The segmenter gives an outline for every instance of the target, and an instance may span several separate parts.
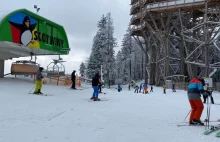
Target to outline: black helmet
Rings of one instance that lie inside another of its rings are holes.
[[[96,73],[95,76],[98,77],[100,76],[99,73]]]
[[[41,71],[45,69],[43,67],[39,67],[40,72]]]
[[[199,78],[199,81],[203,84],[201,85],[205,86],[205,80],[203,78]]]

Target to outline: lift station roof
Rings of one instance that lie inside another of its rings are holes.
[[[8,13],[0,15],[0,59],[5,60],[20,57],[24,57],[32,55],[68,55],[70,50],[67,36],[63,26],[62,26],[51,21],[32,12],[25,9],[20,9],[15,11]]]

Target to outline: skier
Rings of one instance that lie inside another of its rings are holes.
[[[208,95],[203,95],[203,101],[204,99],[203,103],[206,103],[206,100],[209,96],[211,99],[211,103],[214,104],[214,100],[212,95],[212,91],[210,91],[210,95],[206,96]],[[204,88],[204,90],[208,90],[206,89]]]
[[[153,92],[153,86],[151,86],[151,88],[150,92]]]
[[[175,88],[175,84],[173,82],[172,87],[172,91],[175,92],[176,92]]]
[[[145,94],[148,94],[148,87],[149,86],[145,87],[144,91],[145,89]]]
[[[39,67],[39,69],[36,74],[36,87],[34,93],[35,94],[44,94],[41,92],[42,86],[42,77],[43,79],[42,71],[45,69],[43,67]]]
[[[128,90],[130,91],[130,84],[129,82]]]
[[[135,87],[135,89],[134,93],[138,93],[139,88],[137,84]]]
[[[142,87],[143,84],[141,82],[139,89],[139,93],[141,93]]]
[[[166,85],[164,83],[163,87],[163,91],[165,95],[166,93]]]
[[[94,77],[92,79],[92,85],[94,92],[93,91],[93,96],[91,97],[91,101],[93,99],[95,101],[100,101],[99,97],[98,99],[98,94],[99,92],[98,91],[99,77],[100,76],[99,73],[96,73]]]
[[[118,85],[118,91],[119,93],[122,89],[119,83]]]
[[[200,118],[202,114],[204,107],[201,98],[200,99],[201,95],[199,94],[208,95],[211,93],[209,91],[205,91],[203,87],[205,84],[204,79],[200,78],[199,80],[198,77],[196,77],[192,79],[188,87],[188,93],[187,91],[189,101],[191,108],[191,113],[189,121],[190,126],[191,125],[195,125],[200,124],[198,125],[203,125],[205,124],[201,122]]]
[[[143,86],[144,90],[143,88],[143,94],[144,94],[148,93],[147,88],[147,83],[144,83]]]
[[[75,76],[76,71],[74,69],[71,75],[72,84],[71,88],[74,89],[76,89],[75,86],[76,74]]]

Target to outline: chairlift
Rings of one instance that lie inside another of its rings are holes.
[[[20,61],[13,62],[11,66],[11,75],[33,75],[37,72],[39,68],[39,64],[30,60],[31,61],[25,60],[18,60]]]
[[[46,71],[48,76],[52,76],[56,75],[65,76],[65,67],[62,63],[67,61],[62,61],[62,57],[61,59],[59,55],[59,59],[53,59],[53,63],[52,61],[47,67],[47,71]]]

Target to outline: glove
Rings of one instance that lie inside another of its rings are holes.
[[[207,96],[211,96],[211,92],[206,90],[205,90],[203,94],[202,92],[203,95],[207,97]]]

